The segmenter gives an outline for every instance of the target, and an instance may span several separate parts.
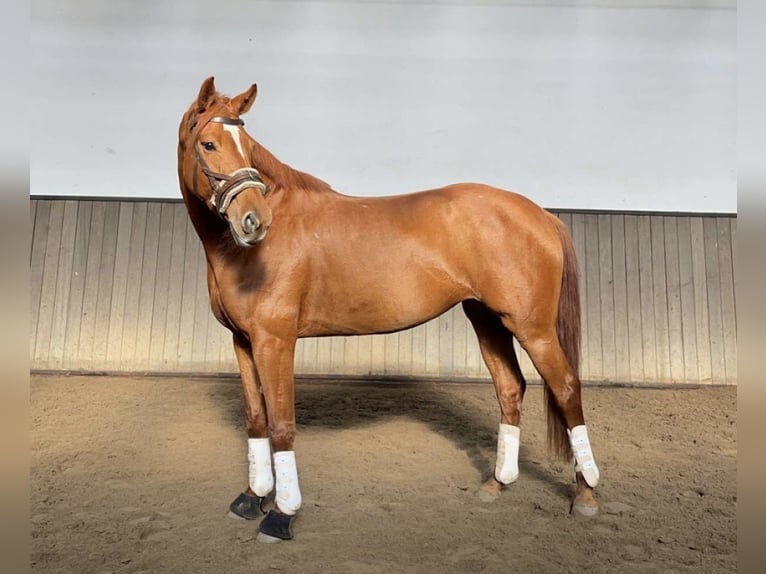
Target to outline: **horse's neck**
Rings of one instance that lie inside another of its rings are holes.
[[[266,184],[271,188],[281,188],[289,191],[298,191],[325,192],[334,193],[330,186],[321,180],[309,174],[294,169],[276,158],[272,153],[257,142],[254,142],[253,160],[254,166],[258,169]]]
[[[276,220],[280,217],[280,212],[300,211],[308,194],[314,197],[314,204],[318,198],[324,197],[331,201],[333,197],[340,197],[328,184],[311,175],[294,169],[278,160],[275,156],[255,141],[255,149],[252,161],[273,194],[268,197]],[[228,224],[214,213],[189,190],[182,189],[182,194],[192,223],[202,243],[209,263],[215,268],[226,265],[231,256],[241,258],[241,251],[235,246]],[[256,248],[250,248],[254,256]]]

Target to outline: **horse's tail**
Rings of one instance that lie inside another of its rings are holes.
[[[570,233],[562,221],[555,217],[557,230],[563,251],[563,269],[556,327],[559,343],[575,375],[579,378],[581,322],[578,261]],[[549,386],[544,384],[548,433],[547,431],[548,445],[552,452],[567,461],[571,461],[572,456],[565,418]]]

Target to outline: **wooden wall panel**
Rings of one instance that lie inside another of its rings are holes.
[[[94,204],[90,202],[78,202],[77,211],[77,218],[74,242],[69,300],[66,321],[66,330],[62,362],[62,368],[77,368],[80,349],[81,326],[85,301],[85,287],[86,283],[93,208]]]
[[[133,372],[237,372],[230,335],[212,315],[207,294],[206,259],[182,203],[32,199],[30,203],[31,232],[30,259],[30,356],[33,369]],[[735,259],[736,218],[728,216],[691,216],[602,213],[559,213],[571,231],[579,260],[583,333],[581,370],[583,380],[641,383],[737,383]],[[484,379],[488,377],[473,330],[458,305],[439,317],[413,329],[396,334],[299,340],[295,363],[297,373],[360,376],[410,376]],[[516,343],[521,367],[527,378],[538,379],[529,357]]]
[[[736,235],[737,219],[718,219],[716,223],[718,231],[718,266],[720,275],[724,357],[726,383],[735,383],[737,379],[737,327],[735,285],[735,274],[734,259],[736,251]]]
[[[130,278],[132,272],[131,261],[131,248],[134,208],[134,204],[129,202],[120,202],[119,209],[114,264],[113,281],[110,307],[105,366],[108,370],[120,369],[121,363],[122,344],[125,324],[127,295],[131,283]]]
[[[142,279],[145,263],[144,259],[147,225],[149,221],[147,203],[136,203],[132,205],[129,252],[127,261],[128,275],[124,299],[124,307],[119,355],[119,370],[129,369],[135,364],[136,356],[137,339],[140,333],[139,325]]]
[[[684,362],[683,324],[681,298],[681,281],[679,259],[677,218],[665,216],[663,220],[665,252],[665,264],[666,294],[668,314],[668,332],[670,380],[675,383],[687,380]]]
[[[37,362],[34,358],[38,338],[37,334],[39,319],[40,304],[43,285],[43,276],[45,269],[45,259],[50,210],[50,201],[35,201],[36,208],[34,212],[35,219],[32,229],[32,239],[30,249],[30,359],[33,365]],[[42,333],[41,338],[47,337],[46,333]]]
[[[622,214],[609,215],[611,221],[612,253],[612,282],[614,313],[615,361],[615,380],[622,381],[630,380],[631,365],[630,360],[628,326],[628,293],[626,263],[625,230],[625,218]]]
[[[142,265],[140,275],[140,287],[137,312],[137,323],[136,338],[132,343],[134,368],[138,371],[150,370],[149,353],[151,345],[151,337],[152,321],[154,310],[154,294],[158,260],[160,220],[161,210],[159,206],[153,204],[147,206]],[[127,343],[130,349],[131,344]]]
[[[53,202],[51,206],[47,226],[42,264],[43,265],[37,322],[37,331],[38,335],[34,349],[33,362],[42,361],[48,363],[53,327],[54,316],[59,254],[64,214],[65,202]]]

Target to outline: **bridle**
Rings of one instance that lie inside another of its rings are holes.
[[[197,196],[197,163],[208,178],[212,189],[211,202],[220,217],[224,218],[227,210],[232,201],[238,194],[247,189],[253,187],[258,189],[264,198],[267,194],[269,189],[262,179],[257,169],[250,167],[241,168],[228,175],[215,172],[208,168],[199,150],[197,138],[195,138],[193,145],[195,156],[195,168],[193,174],[193,191]],[[239,118],[232,118],[216,116],[207,120],[203,126],[210,122],[232,125],[243,126],[245,122]],[[198,122],[194,121],[191,126],[191,132],[195,129]]]

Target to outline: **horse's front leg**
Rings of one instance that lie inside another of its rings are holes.
[[[241,375],[244,395],[248,441],[248,488],[230,504],[230,516],[249,520],[261,518],[265,512],[263,508],[263,501],[273,489],[274,483],[271,461],[271,451],[268,434],[266,411],[250,343],[243,335],[235,333],[233,337],[234,349]]]
[[[294,353],[296,342],[295,335],[262,330],[253,336],[253,352],[261,382],[268,415],[268,426],[273,448],[274,467],[276,478],[275,504],[260,524],[258,540],[262,542],[276,542],[293,538],[292,522],[302,502],[302,498],[299,486],[294,444],[296,432],[294,378]]]

